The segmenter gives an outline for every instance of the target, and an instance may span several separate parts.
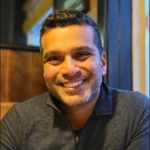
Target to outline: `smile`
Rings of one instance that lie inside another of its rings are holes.
[[[69,88],[74,88],[79,86],[82,85],[83,81],[79,81],[77,82],[67,83],[61,84],[64,86],[62,87]]]

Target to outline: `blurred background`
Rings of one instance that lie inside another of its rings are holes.
[[[111,86],[121,89],[139,91],[148,96],[150,96],[150,76],[149,71],[150,65],[149,60],[150,56],[149,43],[149,21],[150,5],[149,0],[96,0],[0,0],[0,43],[1,51],[0,49],[1,61],[1,111],[2,116],[14,103],[23,101],[26,99],[39,94],[47,90],[43,77],[42,62],[39,44],[39,30],[44,19],[51,13],[58,9],[75,9],[87,14],[94,19],[97,24],[102,37],[103,46],[107,53],[108,57],[108,71],[107,76],[103,79]]]

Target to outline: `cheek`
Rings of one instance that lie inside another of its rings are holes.
[[[92,60],[90,61],[86,64],[86,68],[89,73],[93,76],[100,76],[102,71],[101,70],[101,65],[99,61]]]
[[[45,80],[54,81],[54,80],[57,75],[57,70],[54,68],[48,65],[44,65],[44,76]]]

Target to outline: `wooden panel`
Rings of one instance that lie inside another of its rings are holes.
[[[14,105],[14,103],[8,102],[2,102],[0,106],[1,107],[0,112],[0,119],[3,118],[3,117],[8,110]]]
[[[26,51],[20,51],[5,49],[1,49],[0,53],[1,59],[1,98],[2,102],[20,102],[24,100],[39,94],[47,90],[43,76],[42,57],[40,52]]]

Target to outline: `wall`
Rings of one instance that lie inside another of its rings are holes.
[[[43,76],[42,57],[42,56],[39,51],[30,51],[26,50],[24,51],[20,49],[21,50],[6,49],[2,49],[0,50],[1,64],[1,79],[0,83],[1,87],[0,95],[1,101],[1,118],[11,105],[15,104],[13,103],[21,102],[29,98],[39,94],[45,91],[47,91],[44,80]]]
[[[1,29],[0,34],[0,41],[1,43],[18,44],[24,44],[26,42],[26,38],[23,32],[21,26],[22,28],[22,23],[24,19],[25,15],[22,9],[22,5],[24,1],[16,0],[1,0],[0,3],[0,25]]]
[[[97,17],[98,13],[97,15],[98,9],[98,4],[97,0],[89,0],[90,5],[90,9],[88,13],[86,14],[89,15],[91,18],[92,16],[92,18],[96,23],[97,21]]]
[[[142,0],[132,0],[132,63],[133,77],[132,75],[133,81],[133,90],[139,91],[143,93],[144,94],[146,94],[146,82],[149,82],[147,81],[146,80],[146,72],[147,74],[146,65],[147,65],[145,59],[146,61],[146,56],[145,37],[145,33],[146,23],[148,23],[148,21],[145,15],[145,0],[141,1]]]

